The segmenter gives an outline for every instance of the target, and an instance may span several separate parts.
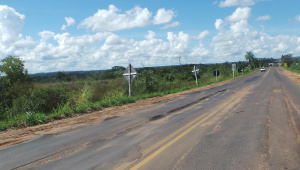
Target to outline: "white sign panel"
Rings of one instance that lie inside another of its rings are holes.
[[[232,64],[232,71],[235,71],[236,69],[236,64]]]

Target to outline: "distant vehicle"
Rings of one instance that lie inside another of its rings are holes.
[[[264,67],[261,67],[260,70],[262,72],[266,71]]]

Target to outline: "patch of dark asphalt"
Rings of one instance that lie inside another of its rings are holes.
[[[179,107],[171,110],[166,113],[169,114],[170,114],[184,109],[198,103],[203,100],[210,98],[210,97],[215,95],[219,93],[221,93],[227,91],[227,89],[223,89],[223,90],[218,91],[214,93],[210,94],[195,101]]]
[[[245,81],[246,82],[250,82],[255,81],[262,76],[254,76],[256,77],[252,77],[252,78]]]
[[[154,121],[165,117],[165,115],[158,115],[154,116],[148,119],[151,121]]]
[[[121,116],[113,116],[111,117],[106,118],[102,121],[107,121],[113,119],[120,117]]]

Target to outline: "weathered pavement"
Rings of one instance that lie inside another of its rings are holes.
[[[40,136],[28,142],[0,150],[0,169],[88,169],[229,169],[300,169],[300,87],[288,78],[280,73],[277,68],[270,68],[265,72],[258,72],[242,78],[238,78],[234,82],[205,90],[194,91],[188,94],[184,94],[177,98],[132,110],[128,114],[118,117],[112,117],[99,123],[88,126],[78,126],[71,130]]]

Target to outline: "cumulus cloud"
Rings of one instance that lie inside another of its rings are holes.
[[[153,39],[156,35],[156,33],[152,31],[149,30],[147,35],[144,37],[149,40],[149,39]]]
[[[283,54],[292,53],[296,53],[298,48],[298,42],[300,37],[295,36],[281,35],[273,37],[263,32],[256,31],[255,29],[248,24],[248,21],[244,19],[234,23],[230,23],[230,26],[226,29],[219,30],[218,34],[214,36],[211,45],[212,49],[213,47],[214,60],[223,61],[231,61],[244,60],[244,56],[246,51],[251,51],[258,57],[268,57],[279,58]]]
[[[189,55],[189,56],[194,57],[205,57],[210,56],[210,51],[208,49],[204,48],[204,45],[200,43],[198,46],[194,47]]]
[[[25,16],[15,11],[16,10],[12,8],[5,5],[0,5],[0,41],[4,43],[5,42],[11,42],[17,40],[19,40],[21,37],[22,36],[18,33],[22,30],[24,23]]]
[[[264,15],[266,16],[261,16],[255,19],[255,21],[262,21],[271,20],[271,16],[269,15]]]
[[[161,24],[168,23],[171,21],[174,16],[174,12],[171,10],[167,10],[167,11],[163,8],[158,10],[156,15],[154,17],[153,24],[157,25]]]
[[[39,32],[38,34],[41,38],[41,41],[45,41],[51,38],[55,35],[55,33],[50,31],[41,31],[43,32]]]
[[[216,20],[215,25],[216,30],[222,30],[225,26],[229,24],[233,24],[239,22],[243,20],[248,20],[251,16],[251,8],[247,7],[241,8],[243,7],[238,7],[233,13],[232,15],[226,17],[225,20],[219,19]]]
[[[197,36],[193,36],[192,38],[197,40],[201,40],[206,37],[206,36],[210,34],[210,32],[206,30],[202,32]]]
[[[17,12],[12,8],[5,5],[0,5],[0,57],[4,57],[8,55],[13,55],[22,54],[25,48],[32,46],[35,44],[31,37],[27,36],[24,38],[20,32],[24,26],[24,22],[25,16]]]
[[[174,22],[170,24],[168,24],[162,27],[161,29],[167,29],[172,27],[176,27],[180,25],[181,24],[177,21]]]
[[[224,21],[221,19],[217,19],[215,23],[215,28],[218,30],[222,29],[224,25]]]
[[[71,17],[65,17],[65,19],[68,27],[69,26],[74,25],[75,24],[75,20]]]
[[[66,30],[66,28],[75,24],[75,20],[71,17],[65,17],[66,24],[62,25],[61,29],[64,30]]]
[[[243,7],[240,7],[236,9],[234,13],[230,16],[227,17],[226,20],[232,23],[238,22],[242,20],[246,20],[250,18],[251,14],[251,8],[247,7],[241,8]]]
[[[138,27],[147,27],[145,26],[164,24],[171,22],[174,16],[174,12],[171,10],[166,10],[163,8],[159,9],[154,17],[152,17],[152,13],[146,8],[142,8],[137,6],[134,8],[121,14],[122,11],[113,5],[109,5],[109,10],[103,9],[99,9],[97,13],[92,16],[85,19],[79,24],[79,28],[83,28],[90,29],[93,31],[116,31],[135,28]]]
[[[219,7],[225,8],[224,7],[240,6],[244,7],[253,5],[256,3],[252,0],[224,0],[226,1],[221,1],[219,5]]]
[[[215,26],[218,33],[214,35],[209,47],[205,46],[202,41],[209,33],[206,29],[196,36],[192,36],[184,32],[167,32],[163,38],[161,32],[158,37],[154,31],[145,32],[144,39],[140,40],[128,39],[122,37],[112,32],[98,32],[99,28],[95,28],[96,33],[79,35],[75,36],[67,32],[60,34],[49,31],[42,31],[38,33],[40,38],[35,42],[30,36],[22,36],[20,33],[24,25],[25,16],[16,12],[14,9],[6,6],[0,6],[0,56],[15,55],[21,57],[26,61],[25,66],[30,73],[58,71],[61,70],[71,71],[80,70],[93,70],[106,69],[118,65],[125,66],[130,62],[136,67],[142,67],[141,62],[146,66],[158,66],[178,64],[178,57],[182,57],[181,59],[182,63],[217,62],[233,61],[244,60],[245,51],[253,51],[256,57],[271,57],[275,58],[279,57],[283,54],[291,53],[297,56],[300,51],[300,37],[284,35],[271,36],[261,31],[258,31],[249,25],[248,20],[251,15],[251,9],[246,7],[243,8],[239,7],[233,14],[225,18],[216,20]],[[111,22],[106,26],[108,31],[114,25],[113,21],[126,20],[128,23],[118,28],[126,29],[143,25],[154,25],[155,16],[157,16],[155,23],[171,22],[170,16],[174,17],[174,13],[165,10],[161,10],[153,15],[149,10],[137,7],[124,13],[112,5],[109,10],[104,11],[108,18],[115,16],[115,19],[111,18]],[[199,40],[198,45],[193,46],[194,40]],[[158,16],[165,13],[166,17]],[[122,25],[124,21],[120,21],[118,24]],[[66,20],[66,27],[68,23]]]

